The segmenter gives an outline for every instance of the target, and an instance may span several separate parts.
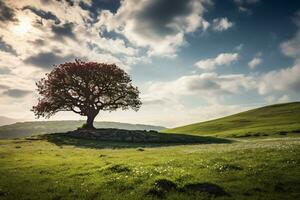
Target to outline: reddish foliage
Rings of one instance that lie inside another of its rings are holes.
[[[68,62],[57,66],[48,74],[38,82],[36,84],[38,88],[37,90],[41,97],[38,100],[38,104],[32,109],[37,117],[44,117],[48,118],[56,113],[60,111],[72,111],[81,115],[89,117],[87,123],[92,129],[93,120],[100,110],[109,111],[113,111],[119,108],[124,110],[130,108],[136,111],[140,108],[141,104],[138,89],[131,84],[131,80],[128,74],[114,64],[108,64],[92,62],[84,62],[76,59],[75,62]]]

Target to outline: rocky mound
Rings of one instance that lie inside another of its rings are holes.
[[[160,133],[156,131],[136,130],[112,129],[100,129],[90,130],[78,129],[80,130],[71,131],[64,133],[54,133],[57,135],[80,139],[84,139],[104,141],[124,142],[141,143],[208,143],[215,142],[224,143],[223,139],[212,138],[208,137],[202,137],[189,135],[177,134],[170,134]]]

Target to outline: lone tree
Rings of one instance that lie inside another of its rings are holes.
[[[52,71],[39,81],[36,83],[38,92],[41,97],[38,98],[38,104],[31,109],[37,117],[44,117],[48,118],[60,111],[72,111],[83,116],[87,116],[87,121],[83,128],[90,129],[94,129],[93,123],[100,110],[107,111],[113,111],[119,108],[123,110],[131,108],[136,111],[140,108],[141,104],[138,88],[133,86],[131,82],[131,79],[127,73],[114,64],[108,64],[92,62],[86,62],[79,60],[75,60],[75,62],[68,62],[56,66]]]

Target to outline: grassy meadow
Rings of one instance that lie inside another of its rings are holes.
[[[49,199],[53,200],[68,199],[72,200],[77,199],[129,200],[146,199],[231,199],[281,199],[300,199],[300,134],[296,131],[299,127],[299,103],[262,108],[250,111],[213,121],[198,124],[199,132],[187,132],[187,128],[194,127],[195,125],[184,127],[186,134],[198,135],[207,144],[136,143],[104,142],[93,140],[70,138],[56,134],[44,136],[14,139],[0,139],[0,199],[18,200],[27,199]],[[229,130],[236,134],[243,134],[260,131],[261,135],[252,135],[245,137],[234,137]],[[245,119],[247,115],[248,125],[243,127],[237,120]],[[183,128],[167,130],[167,135],[176,130],[181,132]],[[273,112],[273,119],[267,119],[271,114]],[[215,123],[215,130],[213,130],[213,123]]]
[[[21,139],[0,141],[0,199],[125,199],[231,199],[298,199],[300,194],[300,155],[300,137],[284,137],[278,138],[272,138],[260,140],[240,140],[225,144],[185,145],[148,148],[134,147],[130,148],[84,148],[76,146],[66,145],[59,146],[46,140],[31,140]]]

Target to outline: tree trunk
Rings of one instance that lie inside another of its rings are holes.
[[[93,125],[94,120],[96,116],[97,115],[88,115],[87,118],[87,120],[85,128],[88,129],[95,129],[95,127]]]

